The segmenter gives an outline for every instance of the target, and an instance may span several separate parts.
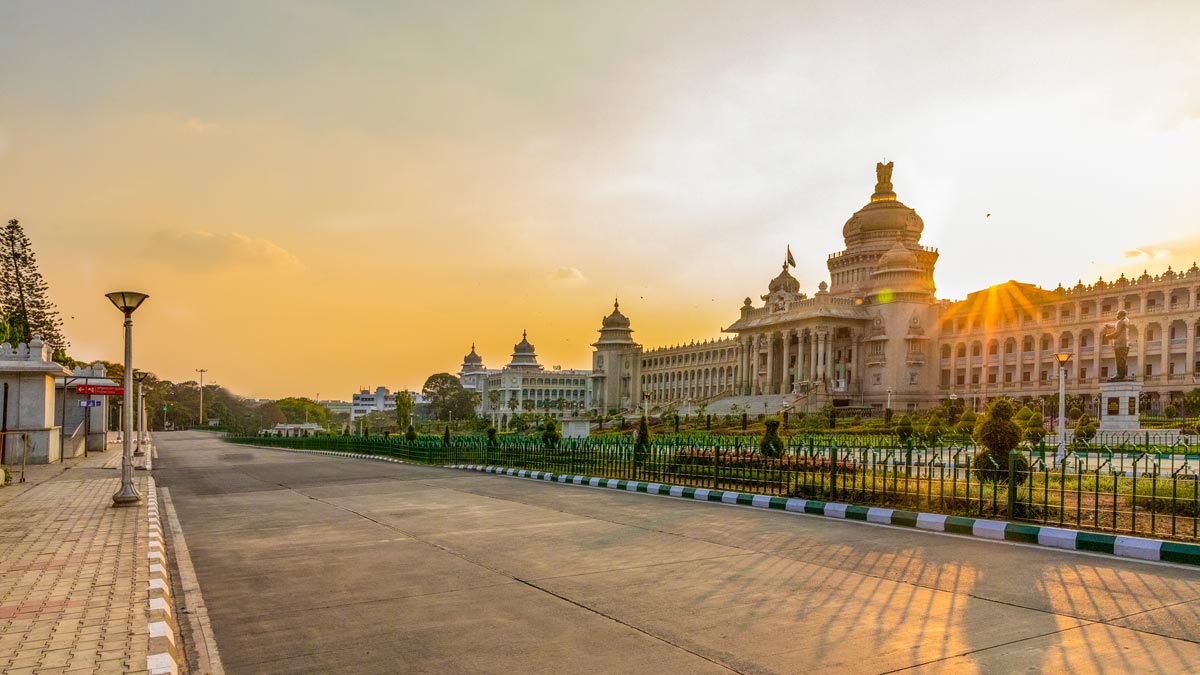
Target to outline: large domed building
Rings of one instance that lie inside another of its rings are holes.
[[[734,405],[751,412],[818,409],[826,404],[882,413],[886,406],[904,412],[928,407],[953,396],[979,407],[998,395],[1031,401],[1057,394],[1055,352],[1069,351],[1068,393],[1081,398],[1093,415],[1104,415],[1098,402],[1100,383],[1116,374],[1114,349],[1099,338],[1120,309],[1129,317],[1129,369],[1144,386],[1145,409],[1153,413],[1195,387],[1200,375],[1200,267],[1108,281],[1049,290],[1011,280],[973,293],[960,302],[936,299],[934,274],[939,252],[922,244],[924,222],[915,210],[899,201],[892,182],[893,163],[877,164],[875,189],[867,202],[842,226],[844,249],[827,257],[828,279],[806,294],[786,263],[757,301],[746,297],[735,320],[721,331],[730,336],[645,350],[632,339],[632,323],[617,304],[601,322],[590,371],[570,371],[589,384],[583,397],[593,410],[635,412],[645,400],[652,410],[673,407],[685,411],[728,412]],[[538,372],[532,346],[523,338],[504,373]],[[463,364],[464,381],[475,366],[469,353]],[[485,391],[499,371],[487,371]]]

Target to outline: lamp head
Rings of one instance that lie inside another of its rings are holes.
[[[1072,356],[1072,352],[1057,352],[1053,354],[1060,366],[1065,366]]]
[[[117,291],[106,294],[106,297],[121,311],[127,316],[130,316],[148,296],[147,294],[131,291]]]

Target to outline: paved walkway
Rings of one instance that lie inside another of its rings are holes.
[[[8,675],[75,673],[147,673],[148,632],[148,507],[112,508],[111,496],[120,486],[119,472],[102,467],[116,448],[59,464],[28,467],[27,482],[0,488],[0,671]],[[145,473],[134,475],[139,490],[145,494],[148,485]]]
[[[168,489],[183,528],[226,671],[231,673],[812,673],[1194,672],[1200,661],[1200,574],[1190,569],[849,522],[426,467],[234,446],[195,433],[161,437],[155,477]]]

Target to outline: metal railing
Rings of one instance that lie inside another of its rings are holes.
[[[917,443],[913,437],[903,442],[894,435],[811,434],[788,437],[776,457],[760,453],[758,436],[660,435],[646,448],[637,447],[632,436],[610,436],[545,443],[538,437],[501,437],[489,442],[484,436],[456,436],[448,444],[432,436],[409,442],[401,438],[333,436],[302,438],[228,437],[229,442],[278,447],[382,455],[427,465],[476,464],[623,480],[647,481],[688,487],[886,507],[913,512],[930,511],[953,515],[1022,521],[1120,534],[1132,534],[1189,541],[1200,541],[1200,504],[1196,481],[1200,470],[1200,449],[1181,443],[1171,446],[1134,445],[1090,446],[1082,442],[1069,447],[1062,458],[1056,458],[1053,444],[1015,450],[1001,462],[969,443]]]

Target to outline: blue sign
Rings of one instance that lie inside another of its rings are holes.
[[[98,400],[80,400],[79,403],[80,407],[99,407],[102,405],[102,401]]]

